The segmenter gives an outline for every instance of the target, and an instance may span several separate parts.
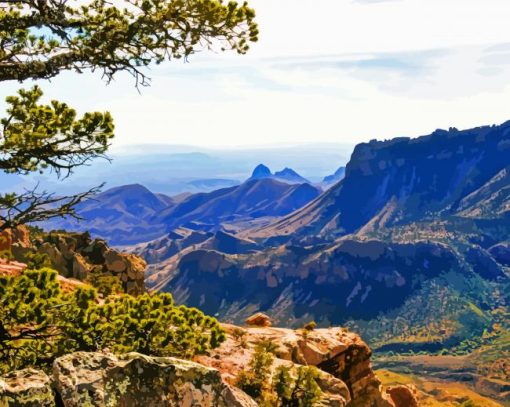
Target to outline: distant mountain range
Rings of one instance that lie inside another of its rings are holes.
[[[490,126],[461,131],[455,129],[436,131],[430,135],[414,139],[402,138],[381,142],[374,141],[357,145],[345,170],[345,178],[300,208],[268,224],[249,226],[225,235],[211,235],[196,245],[181,245],[182,249],[150,265],[147,284],[154,289],[171,292],[178,301],[201,308],[227,321],[239,322],[255,311],[267,312],[278,324],[296,326],[312,319],[323,325],[346,324],[359,331],[379,349],[437,349],[480,337],[498,320],[496,308],[510,302],[509,279],[510,193],[510,122],[499,126]],[[259,165],[253,175],[267,180],[271,171]],[[414,339],[409,345],[410,331]]]
[[[322,183],[329,186],[339,182],[340,181],[345,177],[345,167],[343,166],[337,169],[334,174],[324,177]]]
[[[287,167],[280,171],[278,171],[273,174],[269,168],[263,164],[259,164],[253,171],[251,176],[248,180],[269,179],[273,179],[278,181],[283,182],[294,184],[310,183],[311,182],[304,178],[295,171]]]
[[[270,178],[264,178],[248,181],[240,185],[221,189],[207,193],[189,194],[172,197],[162,194],[155,194],[143,186],[136,184],[113,188],[102,193],[78,206],[77,211],[83,221],[72,219],[57,219],[42,224],[47,229],[64,229],[70,231],[90,231],[93,235],[104,238],[114,245],[130,245],[149,241],[160,237],[167,232],[184,226],[193,230],[214,231],[227,227],[235,228],[236,224],[264,218],[273,218],[287,214],[301,207],[320,195],[321,190],[309,184],[289,184]]]
[[[338,144],[316,144],[317,145],[248,148],[238,149],[211,149],[188,146],[158,145],[129,145],[112,148],[108,154],[112,161],[96,159],[92,166],[77,168],[73,176],[67,179],[58,179],[50,173],[21,176],[0,172],[0,189],[4,187],[11,191],[20,191],[34,186],[39,183],[40,188],[60,194],[67,194],[79,192],[106,182],[106,187],[111,188],[131,184],[140,184],[152,191],[172,195],[187,193],[207,192],[240,184],[250,176],[254,167],[261,162],[272,168],[281,168],[289,165],[298,170],[301,175],[313,182],[318,182],[335,167],[346,162],[354,146]]]

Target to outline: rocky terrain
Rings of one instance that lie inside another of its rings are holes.
[[[79,407],[84,405],[97,406],[205,406],[258,406],[255,401],[235,387],[236,379],[241,372],[247,369],[255,346],[261,341],[271,341],[276,348],[272,370],[283,364],[295,368],[300,365],[316,366],[321,372],[317,380],[321,390],[321,406],[376,407],[417,407],[415,388],[400,385],[383,389],[381,383],[372,370],[370,361],[371,351],[357,335],[339,328],[323,329],[305,332],[279,328],[251,326],[242,328],[229,325],[223,325],[228,334],[227,341],[207,356],[200,356],[193,362],[173,358],[151,357],[135,353],[118,356],[107,353],[76,352],[55,360],[51,373],[30,369],[12,372],[0,377],[0,405],[51,406]]]
[[[314,318],[323,323],[343,323],[350,319],[371,319],[382,313],[398,309],[433,286],[447,286],[451,297],[463,290],[471,303],[484,310],[491,305],[473,290],[465,290],[461,286],[476,287],[483,293],[508,282],[505,243],[510,233],[508,168],[510,164],[510,122],[500,126],[484,127],[463,131],[451,129],[415,139],[401,138],[383,142],[374,141],[357,145],[347,166],[344,179],[304,207],[266,226],[252,228],[233,234],[230,245],[215,245],[206,240],[193,246],[183,245],[180,251],[173,251],[151,267],[148,283],[151,288],[173,292],[178,300],[204,309],[225,319],[239,322],[250,313],[259,310],[267,312],[280,323],[286,325],[297,323],[303,318]],[[458,311],[458,301],[452,300],[449,308],[450,317]],[[504,305],[506,298],[502,296],[490,299]],[[202,296],[206,286],[210,295]],[[263,168],[256,172],[269,172]]]
[[[133,295],[138,295],[145,292],[145,278],[146,262],[140,257],[133,254],[121,253],[109,247],[105,241],[98,239],[92,239],[88,233],[70,233],[58,232],[46,233],[40,232],[30,233],[26,227],[20,227],[14,230],[3,231],[0,235],[2,245],[0,251],[4,250],[16,260],[36,266],[46,265],[58,271],[60,276],[75,281],[85,281],[93,284],[105,278],[111,278],[117,281],[123,292]]]

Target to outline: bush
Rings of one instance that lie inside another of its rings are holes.
[[[321,396],[321,391],[316,381],[318,377],[318,372],[315,367],[310,367],[300,366],[297,370],[297,376],[294,380],[290,372],[290,368],[286,366],[280,366],[276,371],[273,381],[273,390],[276,394],[277,398],[277,405],[284,407],[310,407],[316,405]]]
[[[258,345],[256,348],[249,366],[249,370],[241,372],[237,381],[237,386],[253,398],[258,401],[259,405],[264,406],[299,407],[312,407],[317,403],[321,396],[321,391],[316,381],[319,374],[315,367],[308,367],[302,366],[298,367],[295,373],[296,377],[293,377],[290,366],[278,366],[273,377],[271,377],[271,369],[274,359],[273,355],[262,346]]]
[[[101,271],[95,271],[95,270],[87,274],[86,282],[93,286],[93,287],[97,289],[98,293],[105,297],[114,294],[120,294],[124,292],[120,279],[117,277],[112,275],[106,274]]]
[[[119,353],[134,351],[159,356],[178,356],[182,358],[190,358],[197,354],[206,353],[226,339],[218,321],[195,309],[182,306],[176,307],[170,294],[146,294],[139,297],[132,297],[127,294],[115,297],[109,297],[103,305],[97,304],[97,290],[90,288],[79,287],[70,293],[63,293],[57,279],[57,271],[46,268],[39,270],[26,270],[19,276],[0,277],[0,372],[32,366],[44,367],[63,354],[78,350],[91,351],[106,349]]]
[[[271,374],[271,368],[274,358],[273,354],[265,350],[263,346],[258,346],[255,351],[249,365],[250,369],[249,371],[244,371],[238,376],[237,385],[243,391],[256,400],[262,401],[264,399],[264,395],[269,389],[269,382]]]
[[[312,331],[316,329],[317,325],[318,324],[314,321],[311,321],[309,322],[303,326],[303,329],[306,331]]]

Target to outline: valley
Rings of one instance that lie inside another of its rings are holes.
[[[454,381],[497,402],[508,402],[508,343],[510,287],[510,122],[497,126],[488,126],[462,131],[450,129],[414,139],[400,138],[382,142],[374,141],[356,146],[346,167],[325,178],[322,185],[313,184],[290,168],[274,172],[261,163],[242,184],[209,192],[169,196],[152,192],[140,185],[130,185],[108,190],[78,208],[86,222],[56,221],[43,225],[45,229],[86,230],[109,241],[122,250],[140,255],[148,262],[144,283],[151,292],[170,292],[177,303],[196,307],[226,323],[240,324],[251,315],[260,311],[268,314],[276,325],[296,329],[313,320],[319,327],[342,326],[360,334],[375,352],[375,366],[399,374],[414,374],[424,378],[418,387],[427,394],[430,380]]]

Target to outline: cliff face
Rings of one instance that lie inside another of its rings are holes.
[[[156,287],[172,293],[177,302],[199,307],[209,314],[218,315],[221,319],[238,323],[255,311],[261,310],[268,313],[282,326],[295,326],[308,319],[341,325],[351,318],[369,319],[402,305],[408,297],[418,290],[423,282],[449,272],[463,272],[458,256],[448,246],[438,243],[417,242],[404,244],[383,242],[378,240],[358,241],[346,239],[332,245],[311,247],[289,246],[243,255],[230,255],[209,250],[197,250],[183,255],[173,271],[164,270],[160,273],[174,276],[166,283],[162,280]],[[493,278],[504,277],[502,271],[496,266]],[[157,273],[148,282],[159,282]],[[481,260],[473,254],[473,260],[481,264]],[[488,269],[480,266],[480,272],[486,273]]]
[[[460,210],[465,210],[466,202],[462,199],[489,184],[501,191],[501,184],[509,185],[505,170],[510,166],[510,121],[499,126],[487,126],[464,131],[453,129],[449,131],[439,130],[430,135],[414,139],[403,138],[359,144],[355,149],[347,166],[344,180],[332,188],[312,203],[272,225],[251,232],[252,237],[266,237],[276,235],[297,235],[318,234],[336,236],[354,232],[382,212],[386,213],[384,226],[420,219],[455,214]],[[503,198],[508,205],[508,190]]]

